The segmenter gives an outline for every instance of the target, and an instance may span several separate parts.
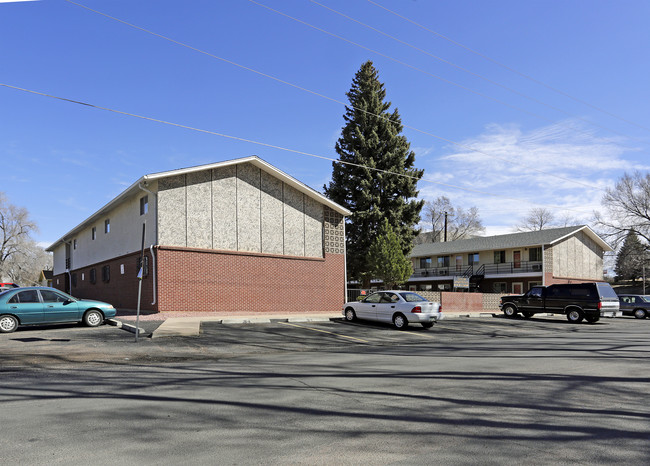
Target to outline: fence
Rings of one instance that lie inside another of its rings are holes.
[[[503,294],[493,293],[480,293],[456,292],[434,291],[418,291],[417,293],[429,301],[441,303],[444,312],[456,313],[471,312],[499,312],[499,305],[500,299]],[[353,289],[348,289],[348,301],[357,301],[372,293],[372,290]]]

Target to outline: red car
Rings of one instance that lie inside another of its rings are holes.
[[[0,283],[0,292],[15,288],[19,288],[19,286],[14,283]]]

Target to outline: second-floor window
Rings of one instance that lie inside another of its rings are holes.
[[[432,264],[431,256],[426,258],[420,258],[420,268],[431,268]]]
[[[96,227],[92,227],[91,234],[92,241],[93,240],[97,239],[96,238]]]
[[[148,213],[148,196],[146,195],[141,198],[140,199],[140,215],[143,215]]]
[[[104,223],[104,230],[105,234],[109,233],[110,231],[110,219],[106,219]]]
[[[506,262],[505,251],[494,251],[494,262],[495,264],[504,263]]]
[[[529,261],[533,262],[538,261],[542,261],[542,250],[541,246],[536,248],[530,248],[529,251]]]
[[[450,259],[450,257],[448,256],[439,256],[437,259],[438,267],[449,267]]]
[[[479,262],[479,253],[471,253],[473,254],[468,254],[468,264],[471,265],[478,264]]]

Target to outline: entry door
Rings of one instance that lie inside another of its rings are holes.
[[[523,283],[521,282],[516,282],[512,284],[512,293],[517,294],[523,294]]]
[[[456,258],[456,271],[458,272],[462,271],[463,260],[463,256],[461,255],[457,255]]]
[[[514,251],[513,254],[513,267],[516,268],[521,268],[521,251]]]

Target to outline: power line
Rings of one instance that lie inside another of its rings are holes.
[[[364,109],[358,108],[348,104],[342,101],[292,83],[216,55],[136,25],[70,0],[64,0],[67,2],[146,33],[150,34],[178,45],[211,57],[253,73],[311,94],[367,114],[372,115],[393,123],[399,123],[383,115],[375,114]],[[604,191],[604,189],[573,179],[565,178],[554,173],[546,172],[535,167],[524,164],[520,162],[495,155],[463,144],[426,131],[402,123],[403,127],[432,137],[442,141],[472,152],[478,153],[512,164],[518,165],[541,174],[586,187],[592,189]],[[253,1],[262,7],[269,8]]]
[[[309,0],[310,2],[380,34],[390,39],[424,54],[428,56],[462,71],[508,91],[517,95],[544,106],[591,125],[631,139],[641,141],[640,139],[622,133],[616,130],[594,122],[582,117],[574,115],[562,109],[531,96],[472,71],[457,64],[438,56],[376,28],[330,7],[313,0]],[[583,131],[575,130],[581,133],[585,133]]]
[[[427,178],[419,178],[414,176],[368,166],[302,151],[226,134],[150,117],[127,112],[97,105],[77,100],[53,95],[3,83],[0,83],[0,86],[37,95],[110,112],[176,127],[189,130],[213,135],[270,148],[329,161],[333,163],[338,163],[374,171],[378,173],[382,173],[404,177],[418,181],[423,181],[451,188],[504,199],[520,202],[527,202],[531,204],[545,206],[535,202],[519,198],[513,198],[493,193],[454,185],[437,181]],[[548,207],[553,207],[567,211],[581,211],[558,206],[545,205]]]
[[[406,67],[422,73],[446,83],[457,87],[479,96],[495,102],[523,113],[551,123],[556,123],[554,120],[511,104],[468,87],[432,73],[410,64],[392,56],[383,53],[326,30],[263,4],[253,0],[247,0],[250,2],[292,20],[323,33],[380,56],[395,62]]]
[[[552,86],[531,76],[517,70],[494,59],[471,48],[423,25],[381,5],[372,0],[366,0],[370,3],[408,22],[422,29],[466,50],[507,70],[572,100],[596,110],[600,112],[629,124],[650,132],[650,128],[641,125],[599,107]]]

